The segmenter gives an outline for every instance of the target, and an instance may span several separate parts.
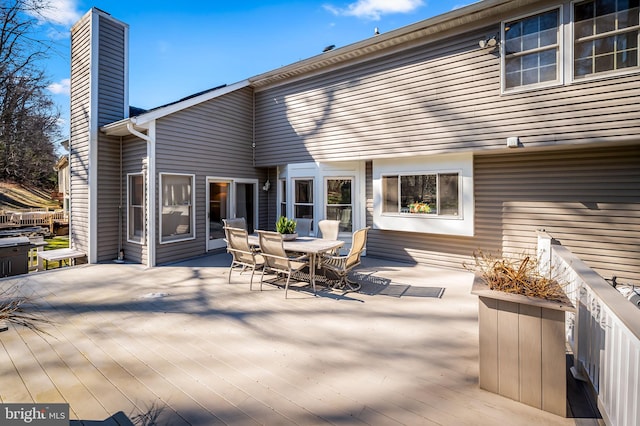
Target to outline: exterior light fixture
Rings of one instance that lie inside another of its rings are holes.
[[[498,36],[494,35],[490,37],[485,39],[480,40],[479,43],[480,48],[491,48],[496,46],[497,44],[497,37]]]
[[[519,137],[515,136],[517,137],[508,137],[507,140],[507,147],[510,148],[517,148],[519,145]]]

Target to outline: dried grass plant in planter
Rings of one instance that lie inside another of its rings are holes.
[[[481,388],[561,416],[566,416],[566,357],[565,312],[574,310],[564,291],[562,281],[553,277],[554,273],[542,274],[539,270],[539,260],[525,253],[516,258],[497,257],[478,251],[474,255],[475,264],[464,266],[476,273],[471,294],[479,295],[479,380]]]
[[[20,294],[20,289],[16,285],[5,289],[0,289],[0,331],[6,331],[8,328],[8,324],[20,325],[38,333],[45,334],[49,334],[40,327],[44,324],[50,324],[51,322],[33,310],[32,302],[30,298]]]
[[[553,271],[543,275],[540,271],[540,261],[525,252],[514,258],[498,257],[479,251],[474,252],[474,265],[463,265],[469,270],[473,271],[480,276],[489,289],[557,302],[570,304],[564,289],[566,287]]]

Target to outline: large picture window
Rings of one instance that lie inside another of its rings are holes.
[[[160,177],[161,195],[160,193],[161,213],[160,223],[161,229],[161,237],[160,242],[164,243],[178,241],[195,238],[194,223],[194,213],[193,209],[194,199],[194,175],[161,174]]]
[[[373,203],[372,210],[373,228],[378,229],[408,232],[466,236],[474,236],[474,195],[473,172],[473,153],[421,156],[413,156],[409,158],[381,159],[373,161],[372,177]]]
[[[638,67],[639,0],[591,0],[574,3],[574,78],[586,77],[595,74]]]
[[[460,212],[459,173],[435,173],[429,174],[394,175],[382,176],[383,199],[383,213],[396,213],[412,215],[439,216],[458,216]]]
[[[142,243],[144,241],[145,231],[145,210],[144,206],[145,202],[145,197],[144,174],[130,174],[128,177],[127,189],[128,199],[127,209],[128,227],[128,240],[132,242]]]
[[[504,53],[503,74],[505,90],[534,85],[542,85],[560,81],[559,59],[560,45],[559,41],[560,9],[555,9],[550,11],[505,23],[503,27]]]

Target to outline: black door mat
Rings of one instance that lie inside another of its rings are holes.
[[[441,287],[429,287],[415,286],[407,284],[393,284],[390,279],[378,277],[368,274],[355,273],[350,276],[351,280],[361,284],[361,288],[358,292],[363,294],[372,295],[381,295],[393,297],[419,297],[442,298],[445,289]]]

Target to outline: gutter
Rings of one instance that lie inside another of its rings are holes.
[[[147,189],[146,193],[147,197],[147,204],[146,208],[147,216],[147,233],[146,237],[147,247],[147,267],[155,266],[156,253],[155,248],[156,223],[155,218],[155,172],[156,168],[155,161],[155,121],[151,122],[147,134],[142,133],[134,128],[137,120],[133,116],[126,124],[127,130],[133,135],[147,142]]]

